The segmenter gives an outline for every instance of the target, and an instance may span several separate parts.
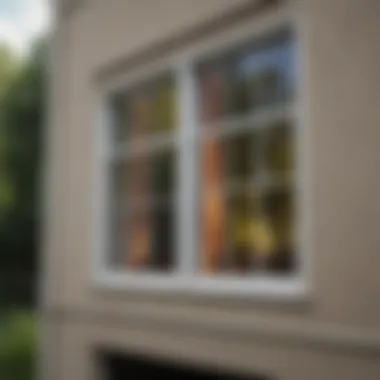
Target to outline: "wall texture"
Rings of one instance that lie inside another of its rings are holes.
[[[380,296],[379,256],[380,178],[376,164],[380,161],[380,108],[377,103],[380,96],[380,3],[375,0],[296,0],[268,6],[268,13],[286,7],[303,19],[306,46],[302,53],[306,59],[307,101],[305,125],[310,131],[310,146],[307,153],[310,162],[312,226],[310,237],[310,253],[312,257],[312,290],[309,298],[299,303],[227,302],[163,296],[159,299],[144,294],[104,291],[93,289],[90,276],[93,233],[91,229],[94,126],[96,112],[97,80],[105,80],[125,69],[123,63],[155,45],[213,20],[222,18],[225,14],[243,9],[242,16],[250,13],[254,23],[255,0],[118,0],[84,2],[73,11],[59,20],[56,36],[57,54],[55,59],[52,97],[51,166],[51,198],[48,218],[51,222],[47,243],[47,283],[45,309],[62,331],[59,354],[64,364],[60,379],[83,379],[91,365],[85,348],[94,344],[136,348],[163,354],[175,353],[181,358],[223,362],[227,366],[263,370],[282,379],[378,379],[380,371]],[[175,324],[176,333],[169,328]]]

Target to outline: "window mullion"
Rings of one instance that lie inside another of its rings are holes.
[[[96,276],[100,276],[107,264],[107,259],[106,254],[110,245],[110,239],[108,231],[108,227],[111,222],[110,187],[110,182],[111,154],[112,150],[111,145],[112,138],[111,133],[111,128],[113,120],[113,116],[106,101],[102,97],[99,107],[100,111],[98,115],[96,135],[96,146],[97,154],[95,180],[94,187],[96,190],[94,194],[95,214],[96,212],[95,223],[95,257],[94,264]]]
[[[190,275],[195,266],[196,241],[195,224],[196,213],[195,212],[196,181],[195,152],[196,147],[195,134],[196,121],[195,92],[194,79],[190,62],[180,63],[177,71],[178,79],[179,109],[179,124],[180,122],[178,148],[179,152],[178,169],[177,175],[178,181],[177,204],[178,230],[176,237],[176,250],[178,258],[179,269],[181,273]]]

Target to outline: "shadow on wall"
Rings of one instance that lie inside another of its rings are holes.
[[[147,379],[152,380],[156,379],[175,380],[179,379],[184,380],[274,380],[266,376],[250,376],[233,373],[223,373],[216,368],[209,368],[196,365],[186,365],[172,362],[168,362],[150,357],[125,356],[117,353],[102,353],[98,353],[97,358],[100,370],[104,375],[104,379],[109,380],[122,380],[130,378],[136,380],[143,380]]]

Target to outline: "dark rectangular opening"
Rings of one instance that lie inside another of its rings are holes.
[[[103,375],[102,379],[107,380],[124,380],[128,379],[139,380],[152,380],[156,379],[175,380],[244,380],[273,380],[268,377],[259,375],[249,375],[230,372],[213,367],[200,366],[195,364],[191,365],[180,363],[172,362],[151,357],[135,356],[125,355],[118,353],[100,353],[100,361],[101,371]]]

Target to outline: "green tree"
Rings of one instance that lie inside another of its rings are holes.
[[[36,268],[37,240],[39,219],[38,215],[39,209],[38,199],[40,158],[42,149],[41,142],[44,107],[44,90],[46,45],[44,41],[39,40],[33,48],[31,55],[17,65],[5,62],[1,65],[1,48],[0,52],[0,82],[2,67],[10,73],[9,78],[4,74],[4,82],[8,81],[0,98],[0,165],[3,182],[2,196],[0,198],[0,270],[5,271],[14,282],[15,288],[6,287],[7,294],[15,298],[21,298],[31,301],[33,292],[33,279]],[[4,274],[0,274],[0,278],[6,278]],[[0,284],[0,288],[5,286]]]
[[[13,77],[18,67],[19,60],[16,56],[8,46],[3,43],[0,47],[0,87],[2,94]]]
[[[0,333],[0,379],[5,380],[30,380],[35,379],[36,339],[36,330],[35,315],[27,311],[17,311],[10,314],[0,320],[1,324]]]
[[[0,45],[0,104],[1,106],[5,94],[17,70],[18,65],[18,61],[11,49],[6,45]],[[4,212],[4,208],[8,207],[12,202],[12,190],[5,166],[6,156],[6,139],[4,126],[1,123],[0,128],[0,218]],[[1,119],[1,115],[4,111],[4,107],[0,107],[0,121]]]

